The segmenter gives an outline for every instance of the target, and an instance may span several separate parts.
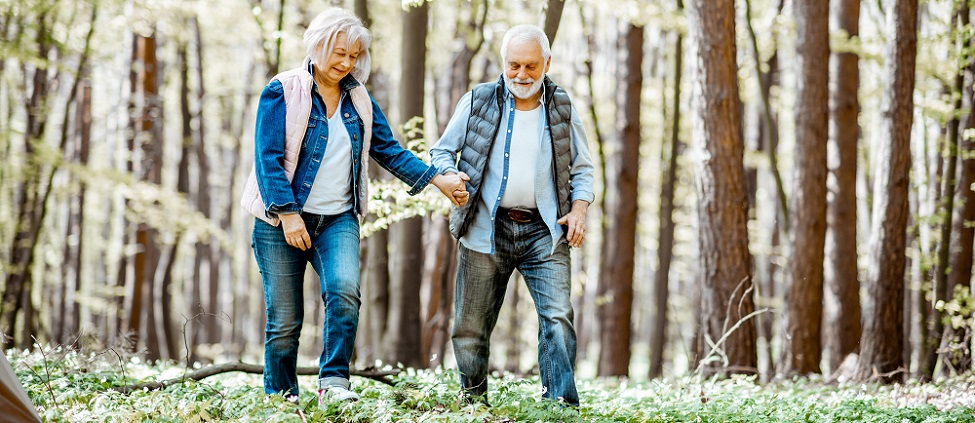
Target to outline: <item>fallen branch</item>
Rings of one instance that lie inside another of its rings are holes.
[[[120,393],[125,394],[141,390],[158,390],[188,380],[198,381],[214,375],[231,372],[240,372],[252,374],[263,374],[263,366],[261,365],[237,362],[212,365],[187,373],[181,377],[160,381],[145,382],[131,385],[109,388]],[[351,375],[375,380],[389,385],[393,384],[390,377],[400,374],[398,369],[384,371],[376,370],[351,370]],[[316,367],[300,367],[296,369],[298,375],[318,375],[320,370]]]

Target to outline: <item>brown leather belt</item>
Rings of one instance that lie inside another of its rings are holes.
[[[508,208],[498,207],[498,214],[502,216],[506,216],[512,221],[520,223],[528,223],[539,217],[537,209],[519,208],[521,207]]]

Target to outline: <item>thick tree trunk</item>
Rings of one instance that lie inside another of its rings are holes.
[[[390,361],[413,367],[424,367],[427,359],[420,354],[420,304],[419,295],[422,273],[422,235],[423,221],[421,217],[415,217],[393,224],[390,231],[395,247],[391,260],[390,297],[390,309],[387,326],[386,343],[391,349],[387,355]],[[416,116],[423,116],[427,24],[429,7],[427,3],[404,12],[403,36],[402,43],[403,61],[400,92],[400,115],[403,123]]]
[[[798,85],[796,119],[796,158],[794,184],[791,206],[791,236],[792,246],[787,275],[787,340],[784,344],[784,355],[779,368],[784,373],[820,373],[823,284],[823,261],[826,224],[826,147],[828,136],[828,70],[829,58],[828,25],[829,7],[828,0],[810,0],[795,3],[797,30]]]
[[[696,166],[696,182],[699,202],[700,300],[696,305],[698,330],[696,353],[704,374],[724,373],[755,373],[757,364],[755,329],[751,315],[754,307],[751,297],[751,257],[748,249],[747,220],[747,200],[744,185],[742,123],[737,81],[734,0],[691,0],[689,4],[690,33],[695,43],[695,103],[694,140],[704,153]],[[714,359],[719,354],[727,358],[726,364]]]
[[[829,355],[830,371],[835,372],[847,355],[858,351],[861,332],[859,285],[857,266],[857,213],[856,200],[857,148],[859,137],[858,116],[859,112],[858,91],[859,83],[858,56],[853,52],[833,53],[831,58],[833,82],[830,95],[830,107],[832,118],[830,122],[829,165],[830,178],[827,213],[826,260],[824,266],[825,302],[823,339]],[[841,0],[834,11],[835,23],[851,37],[858,37],[860,0]]]
[[[610,177],[606,184],[616,189],[607,190],[607,226],[603,240],[603,257],[598,296],[609,300],[598,307],[601,347],[597,372],[599,376],[627,376],[630,362],[631,316],[633,297],[633,282],[638,185],[641,98],[643,78],[642,68],[644,37],[644,27],[628,24],[624,36],[623,52],[625,65],[620,67],[620,99],[621,104],[619,145],[612,159],[608,162]]]
[[[661,199],[659,218],[658,267],[655,274],[653,294],[653,310],[650,329],[650,366],[648,374],[649,378],[661,377],[663,373],[663,357],[667,336],[667,306],[669,295],[669,275],[673,257],[674,235],[674,200],[678,169],[678,157],[683,148],[683,144],[680,139],[680,119],[683,43],[683,35],[677,31],[674,52],[675,57],[674,72],[674,96],[672,106],[671,134],[669,153],[665,153],[666,170],[662,178]],[[682,9],[682,1],[678,0],[678,6]]]
[[[877,378],[886,382],[903,380],[906,364],[902,355],[904,338],[901,326],[903,320],[904,280],[906,241],[906,228],[909,220],[908,197],[911,164],[910,147],[911,128],[913,121],[913,99],[917,42],[918,0],[895,0],[892,10],[887,11],[887,26],[890,36],[887,41],[884,78],[887,82],[883,96],[883,108],[882,137],[885,141],[878,156],[877,177],[874,182],[874,217],[867,269],[868,294],[865,299],[861,352],[856,375],[856,380],[865,381]]]

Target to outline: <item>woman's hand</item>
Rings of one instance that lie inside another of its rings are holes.
[[[288,244],[303,251],[309,249],[311,245],[310,237],[307,231],[302,217],[296,212],[291,214],[279,214],[279,216],[286,240]]]
[[[469,193],[466,189],[466,182],[471,179],[465,172],[456,173],[450,172],[441,175],[437,175],[431,182],[438,187],[445,196],[452,201],[453,206],[464,206],[467,202],[469,197]]]

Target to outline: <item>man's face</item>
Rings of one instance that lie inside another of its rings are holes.
[[[539,92],[545,74],[548,70],[551,60],[543,61],[542,48],[535,40],[515,39],[509,42],[504,60],[504,82],[509,91],[516,97],[520,99],[530,99]]]

